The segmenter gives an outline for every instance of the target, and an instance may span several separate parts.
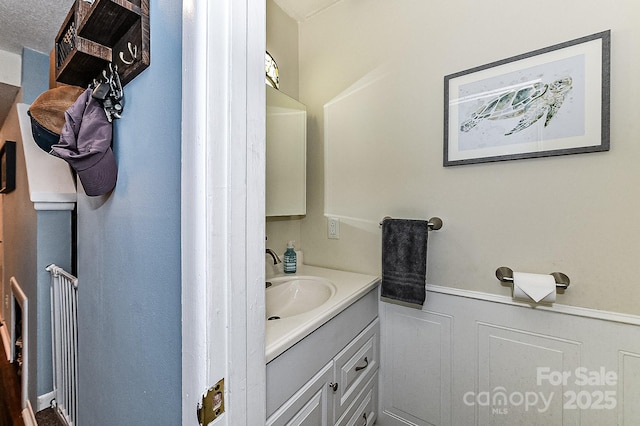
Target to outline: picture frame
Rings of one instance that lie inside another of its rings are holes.
[[[6,141],[0,150],[0,193],[8,193],[14,190],[16,185],[16,142],[12,141]]]
[[[604,151],[609,151],[610,97],[610,30],[608,30],[448,75],[444,76],[444,150],[443,167],[518,159]]]

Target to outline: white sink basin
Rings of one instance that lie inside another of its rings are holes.
[[[305,276],[296,276],[294,277],[281,277],[269,279],[271,286],[266,289],[266,318],[269,320],[275,320],[299,315],[314,309],[322,305],[326,302],[336,293],[336,286],[331,282],[322,278]]]

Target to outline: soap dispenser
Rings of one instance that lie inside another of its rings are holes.
[[[283,261],[284,267],[284,273],[295,273],[297,269],[297,256],[293,246],[294,241],[289,241],[285,252]]]

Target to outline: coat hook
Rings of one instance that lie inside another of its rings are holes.
[[[137,45],[133,45],[131,44],[133,43],[129,42],[127,44],[129,53],[131,58],[131,60],[126,60],[124,57],[124,52],[120,51],[119,56],[121,61],[125,64],[130,65],[134,63],[137,59]]]

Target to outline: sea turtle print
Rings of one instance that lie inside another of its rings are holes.
[[[545,128],[562,105],[565,98],[572,87],[572,77],[565,77],[548,84],[537,82],[522,88],[510,90],[502,93],[488,101],[470,115],[471,116],[460,125],[461,132],[468,132],[484,119],[495,120],[504,119],[522,116],[514,128],[504,135],[510,135],[527,128],[546,115]]]

